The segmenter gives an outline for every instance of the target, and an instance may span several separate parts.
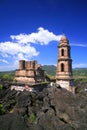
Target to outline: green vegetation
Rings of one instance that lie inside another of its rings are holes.
[[[0,90],[4,89],[3,88],[3,85],[1,83],[0,85]]]
[[[74,80],[77,80],[75,81],[80,80],[83,82],[87,82],[87,68],[75,68],[77,69],[73,69],[73,76]],[[46,74],[49,79],[55,79],[56,71],[56,66],[52,65],[44,65],[43,64],[42,69],[45,70]],[[14,84],[16,82],[14,78],[15,74],[15,71],[9,71],[7,72],[0,72],[0,78],[3,78],[4,79],[13,81]]]
[[[56,66],[52,65],[46,65],[42,66],[42,69],[46,71],[47,74],[51,76],[55,76],[56,72]]]
[[[81,77],[77,76],[79,77],[74,77],[74,82],[80,81],[83,82],[87,82],[87,77]]]
[[[76,69],[73,69],[73,76],[80,76],[87,77],[87,68],[80,68]]]
[[[5,112],[3,104],[0,104],[0,115],[6,114],[5,113]]]
[[[73,69],[73,75],[74,81],[78,81],[87,82],[87,68],[79,68],[77,69]]]
[[[5,72],[0,72],[0,77],[1,79],[14,80],[15,71],[9,71]]]
[[[36,120],[36,116],[33,112],[29,117],[28,119],[30,122],[34,122]]]
[[[78,81],[87,82],[87,68],[75,68],[77,69],[73,69],[73,77],[75,81]],[[54,78],[56,74],[56,66],[52,65],[43,65],[45,66],[41,66],[43,67],[41,68],[45,70],[47,74],[46,75],[50,78]]]

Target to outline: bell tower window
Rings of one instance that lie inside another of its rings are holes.
[[[62,62],[61,67],[61,72],[64,72],[64,64]]]
[[[61,52],[61,56],[64,56],[64,49],[62,49]]]

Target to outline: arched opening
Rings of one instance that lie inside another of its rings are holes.
[[[61,72],[64,72],[64,64],[62,62],[61,67]]]
[[[70,50],[68,48],[68,55],[70,58]]]
[[[64,56],[64,49],[62,49],[61,52],[61,56]]]

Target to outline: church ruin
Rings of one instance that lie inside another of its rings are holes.
[[[59,84],[61,87],[66,89],[74,93],[74,91],[75,87],[73,87],[73,83],[72,68],[72,61],[70,53],[70,47],[68,38],[64,35],[63,35],[60,40],[58,47],[58,58],[57,63],[56,78],[56,84]],[[33,60],[35,61],[30,61],[20,60],[19,63],[19,69],[16,70],[15,77],[16,81],[22,83],[34,84],[44,82],[46,81],[46,76],[44,70],[42,70],[41,66],[36,62],[38,61]]]
[[[60,40],[58,47],[58,59],[57,63],[56,78],[56,82],[58,85],[59,83],[62,88],[66,88],[67,90],[72,91],[71,89],[73,88],[73,84],[72,69],[72,61],[70,53],[70,47],[68,38],[64,35],[63,35]]]
[[[19,69],[17,69],[15,75],[15,79],[17,82],[26,83],[30,83],[31,84],[43,82],[45,81],[44,70],[42,70],[41,65],[38,64],[37,61],[33,60],[35,61],[30,61],[20,60],[19,63]]]

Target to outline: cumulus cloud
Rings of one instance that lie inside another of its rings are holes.
[[[6,68],[9,69],[17,67],[18,63],[18,60],[24,59],[25,60],[30,60],[32,57],[37,56],[39,55],[40,51],[41,50],[37,51],[35,47],[36,47],[37,44],[42,45],[47,45],[52,41],[57,41],[57,42],[61,39],[62,35],[56,35],[52,32],[49,31],[49,30],[42,28],[44,27],[39,27],[36,32],[35,32],[28,34],[24,34],[20,33],[19,35],[12,35],[10,36],[11,40],[10,41],[0,42],[0,62],[2,62],[8,64],[8,66],[7,67],[3,66],[0,66],[0,71],[2,70],[6,70]],[[71,46],[74,46],[87,47],[87,45],[85,44],[73,44],[72,42]],[[77,67],[83,67],[86,65],[84,64],[75,64],[72,66]]]
[[[59,41],[62,35],[56,35],[52,32],[50,32],[47,30],[41,27],[39,27],[38,30],[38,32],[29,34],[23,34],[15,35],[11,35],[12,40],[15,40],[19,43],[25,44],[23,43],[27,44],[25,43],[31,43],[43,45],[47,45],[48,44],[52,41]]]
[[[10,57],[11,56],[16,57],[14,56],[18,57],[18,59],[32,58],[30,57],[35,56],[36,56],[40,53],[36,51],[36,49],[29,44],[25,45],[21,45],[17,43],[11,42],[3,42],[1,43],[0,44],[0,51],[2,56],[6,57]]]
[[[23,59],[26,60],[30,60],[32,57],[37,56],[39,55],[40,51],[41,50],[37,51],[35,47],[37,44],[42,45],[47,45],[52,41],[59,41],[62,35],[56,35],[52,32],[51,32],[48,30],[41,27],[40,26],[37,30],[37,32],[35,32],[28,34],[10,35],[12,36],[10,36],[11,40],[10,41],[0,42],[0,57],[3,57],[0,60],[0,62],[3,62],[7,64],[9,63],[11,63],[7,66],[7,68],[11,68],[9,67],[12,66],[11,62],[12,64],[13,62],[13,69],[16,65],[17,67],[18,61],[19,60]],[[5,65],[4,67],[1,68],[5,69]]]

